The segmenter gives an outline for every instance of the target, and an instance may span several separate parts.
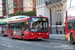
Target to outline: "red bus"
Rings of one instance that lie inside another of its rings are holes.
[[[74,43],[75,41],[75,0],[69,0],[67,1],[67,5],[66,18],[66,26],[65,31],[66,29],[65,34],[66,39],[72,43]]]
[[[24,39],[22,40],[27,39],[41,39],[39,40],[45,39],[49,39],[49,25],[48,18],[46,17],[27,17],[22,19],[11,21],[8,22],[8,37],[15,38]]]

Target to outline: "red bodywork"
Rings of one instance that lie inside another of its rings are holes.
[[[30,31],[30,20],[31,17],[28,18],[20,19],[21,20],[9,21],[8,24],[9,27],[9,23],[20,21],[22,21],[29,20],[29,31],[24,31],[24,28],[22,28],[22,31],[17,31],[22,33],[21,34],[21,35],[13,35],[13,38],[17,38],[22,39],[22,35],[23,33],[24,35],[24,39],[39,39],[40,38],[45,39],[49,39],[49,20],[48,23],[48,31],[46,32],[35,32],[35,33]],[[10,30],[8,26],[8,37],[11,37],[11,34],[13,34],[13,31]],[[47,17],[43,17],[43,18],[47,18],[48,19]],[[35,17],[35,16],[34,15],[34,17]]]

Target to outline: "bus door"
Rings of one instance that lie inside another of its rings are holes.
[[[25,32],[25,39],[29,39],[29,21],[28,19],[25,23],[25,30],[24,28]]]

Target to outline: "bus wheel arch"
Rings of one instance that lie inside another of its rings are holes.
[[[13,33],[11,33],[11,37],[13,40]]]
[[[71,32],[70,37],[70,41],[73,45],[74,43],[74,37],[72,32]]]
[[[22,38],[24,41],[24,34],[22,34]]]

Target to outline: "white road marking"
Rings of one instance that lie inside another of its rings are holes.
[[[31,44],[31,42],[21,41],[17,41],[15,42],[19,42],[27,44]]]
[[[7,45],[9,46],[6,46],[10,48],[15,47],[13,46]]]
[[[12,41],[14,40],[7,39],[3,39],[2,40],[8,41]]]
[[[5,44],[0,44],[0,45],[5,46]]]
[[[54,48],[59,48],[70,49],[74,49],[74,46],[65,45],[62,45],[58,46],[54,46]]]
[[[48,47],[50,46],[46,46],[44,47]]]
[[[24,50],[24,48],[20,48],[23,49]]]
[[[53,44],[62,45],[64,44],[56,43],[50,42],[50,44]]]
[[[18,48],[20,47],[15,47]]]

